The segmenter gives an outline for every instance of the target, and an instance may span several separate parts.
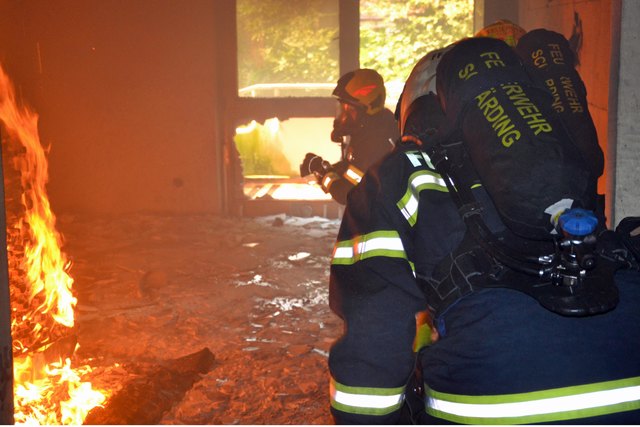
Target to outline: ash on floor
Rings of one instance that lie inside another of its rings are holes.
[[[329,424],[327,355],[332,341],[340,335],[341,323],[328,308],[328,282],[330,257],[340,222],[319,217],[301,218],[282,215],[256,218],[225,218],[203,215],[168,216],[148,215],[130,215],[114,218],[61,217],[57,224],[66,241],[63,250],[72,262],[71,274],[78,299],[76,314],[79,347],[76,358],[94,368],[86,380],[115,394],[145,366],[157,365],[208,348],[215,356],[213,368],[206,373],[163,414],[157,424]]]

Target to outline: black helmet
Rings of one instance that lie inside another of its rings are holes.
[[[397,105],[395,113],[401,135],[404,133],[409,107],[419,98],[430,93],[436,94],[436,74],[437,66],[441,58],[450,47],[444,47],[430,52],[421,58],[414,67],[405,83],[403,90]]]

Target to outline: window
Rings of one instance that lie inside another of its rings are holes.
[[[340,158],[340,145],[330,141],[329,136],[333,118],[294,118],[280,122],[277,118],[268,119],[262,124],[252,121],[246,125],[236,128],[235,142],[243,167],[245,196],[252,200],[264,198],[283,200],[331,200],[330,196],[324,192],[316,185],[313,177],[303,178],[299,176],[299,165],[307,152],[313,152],[331,163],[337,162]]]
[[[394,108],[405,81],[417,61],[430,51],[447,45],[455,41],[473,35],[474,15],[474,0],[360,0],[360,43],[359,58],[361,67],[375,69],[384,77],[387,94],[387,106]]]
[[[235,70],[238,86],[232,125],[236,128],[234,140],[243,170],[243,187],[245,200],[327,200],[328,196],[316,185],[308,185],[313,178],[300,178],[298,168],[307,152],[318,154],[332,163],[340,159],[340,147],[330,140],[336,101],[330,96],[340,75],[359,67],[376,69],[383,77],[387,91],[386,106],[392,110],[414,64],[429,51],[447,45],[456,40],[473,34],[474,0],[236,0],[237,65]]]
[[[286,2],[279,0],[237,0],[238,74],[238,96],[243,97],[306,97],[329,96],[340,74],[339,63],[339,0],[290,0]]]

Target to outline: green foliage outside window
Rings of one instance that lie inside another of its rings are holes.
[[[308,84],[315,83],[334,84],[339,77],[339,0],[237,0],[238,70],[239,89],[256,84]],[[417,60],[431,50],[442,47],[473,33],[474,0],[360,0],[360,67],[376,69],[388,81],[404,81]],[[281,96],[304,96],[304,93],[291,93],[281,92]],[[324,89],[325,96],[329,96],[331,89]]]
[[[243,171],[243,175],[281,175],[288,176],[296,174],[283,153],[283,145],[278,133],[279,127],[279,123],[278,119],[267,119],[263,125],[252,121],[249,125],[238,128],[234,140],[242,161]]]
[[[417,61],[430,51],[447,45],[455,41],[473,35],[474,0],[360,0],[360,67],[376,69],[387,81],[404,81]]]
[[[259,83],[334,83],[339,76],[338,60],[339,56],[339,29],[338,0],[237,0],[238,32],[238,56],[239,84],[240,88]]]

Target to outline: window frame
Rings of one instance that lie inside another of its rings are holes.
[[[257,98],[243,97],[238,96],[238,83],[236,21],[235,0],[233,17],[234,27],[233,33],[235,58],[226,65],[233,65],[228,72],[233,74],[233,88],[234,92],[233,101],[233,111],[234,123],[240,124],[252,120],[262,122],[268,118],[277,117],[281,120],[297,117],[332,117],[335,112],[335,100],[331,97],[261,97]],[[351,70],[359,68],[359,0],[339,0],[339,76]]]
[[[219,99],[214,112],[214,119],[217,123],[214,137],[217,142],[216,167],[219,174],[217,186],[222,214],[242,214],[243,197],[241,188],[243,179],[239,157],[233,140],[236,128],[253,120],[263,124],[266,119],[276,117],[282,121],[292,118],[308,118],[331,117],[335,115],[336,100],[331,97],[301,97],[259,98],[239,97],[238,92],[237,25],[236,0],[218,0],[214,22],[218,44],[214,53],[214,60],[218,66],[216,80],[216,93]],[[339,75],[359,68],[359,0],[339,0]]]

